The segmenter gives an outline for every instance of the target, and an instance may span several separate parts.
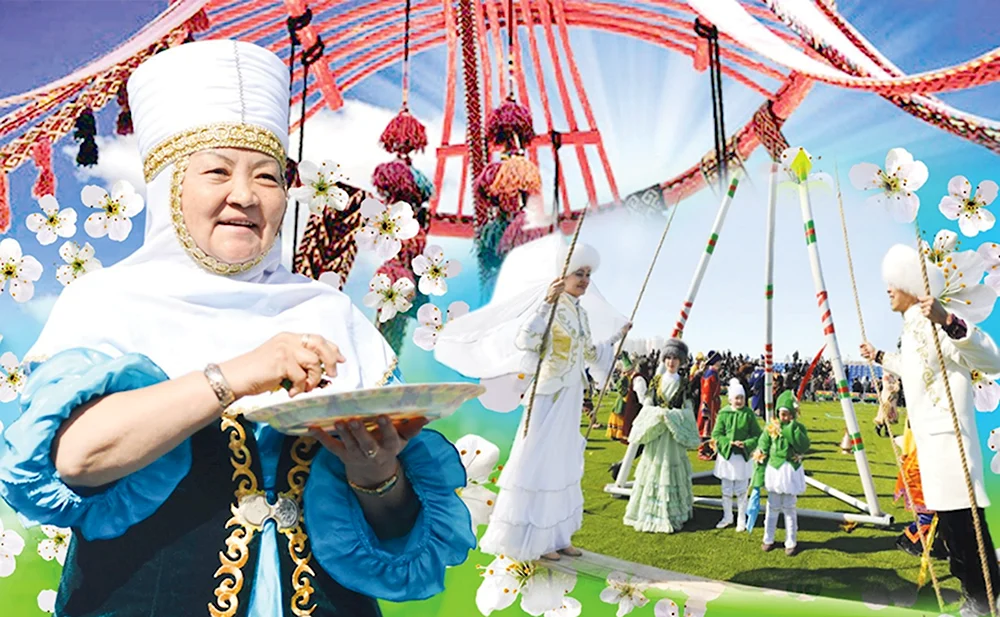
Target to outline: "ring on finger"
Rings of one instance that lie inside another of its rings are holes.
[[[365,454],[369,459],[373,459],[377,456],[379,451],[377,447],[375,447],[366,451]]]
[[[300,340],[301,345],[306,348],[310,347],[311,341],[311,336],[308,334],[303,334]]]

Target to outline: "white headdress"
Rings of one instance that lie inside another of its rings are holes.
[[[525,361],[531,356],[514,345],[518,330],[526,320],[530,319],[543,301],[548,286],[561,275],[568,247],[561,234],[551,234],[512,250],[504,261],[490,302],[486,306],[447,323],[438,336],[434,356],[442,363],[469,377],[488,379],[521,372],[532,372],[536,368]],[[609,339],[628,322],[601,295],[593,282],[579,302],[587,313],[593,340],[598,343]],[[573,251],[569,272],[587,265],[596,271],[600,257],[592,247],[578,242]]]
[[[729,380],[727,396],[731,405],[732,405],[734,400],[737,396],[741,396],[745,398],[746,395],[744,387],[738,379],[733,378]]]
[[[914,248],[900,244],[891,247],[884,257],[882,264],[882,277],[886,285],[920,298],[925,295],[925,287],[923,281],[920,262],[920,257]],[[927,268],[932,296],[936,297],[940,295],[944,288],[944,278],[939,269],[928,263]]]
[[[144,244],[135,253],[112,267],[87,274],[64,289],[28,359],[42,359],[69,348],[88,347],[116,356],[134,352],[146,355],[172,377],[248,352],[280,332],[317,333],[337,344],[348,361],[339,367],[334,387],[344,390],[376,385],[395,362],[394,354],[377,331],[345,295],[330,286],[292,273],[280,266],[278,243],[250,264],[224,264],[203,253],[188,233],[180,210],[181,184],[189,155],[202,150],[229,147],[255,150],[272,156],[284,167],[288,133],[288,70],[278,56],[253,44],[224,40],[189,43],[160,53],[143,63],[129,79],[128,93],[147,183],[147,200]]]

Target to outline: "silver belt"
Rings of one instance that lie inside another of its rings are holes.
[[[299,522],[299,508],[295,501],[289,498],[279,495],[274,504],[269,503],[266,496],[262,492],[241,497],[236,510],[237,517],[243,522],[255,527],[262,528],[267,520],[273,520],[280,532],[296,527]]]

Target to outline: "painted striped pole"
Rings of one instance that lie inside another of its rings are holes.
[[[777,162],[773,162],[771,167],[768,196],[766,242],[765,283],[765,342],[764,365],[764,393],[765,417],[767,421],[771,421],[774,415],[773,378],[773,278],[775,217],[779,166]]]
[[[837,390],[862,484],[869,512],[873,516],[881,516],[877,495],[852,402],[850,390],[840,352],[822,271],[814,221],[812,215],[810,197],[807,186],[803,183],[798,187],[806,240],[810,262],[827,350],[827,356],[832,363],[835,377],[837,381]]]
[[[741,172],[737,169],[733,174],[728,190],[723,198],[704,253],[703,253],[682,308],[679,319],[676,324],[671,336],[675,338],[682,338],[685,325],[690,315],[694,301],[711,257],[714,252],[724,221],[739,183]]]

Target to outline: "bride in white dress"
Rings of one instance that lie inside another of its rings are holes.
[[[527,435],[524,430],[526,414],[522,417],[508,461],[498,480],[500,491],[487,529],[479,544],[483,551],[523,562],[543,558],[558,561],[560,553],[573,556],[581,554],[572,544],[572,536],[582,525],[583,499],[581,487],[586,443],[579,430],[586,381],[585,370],[589,368],[597,383],[602,383],[613,363],[614,347],[631,327],[591,288],[590,277],[599,265],[599,256],[593,248],[577,243],[566,278],[546,285],[532,285],[514,298],[507,299],[502,272],[493,301],[484,308],[450,322],[439,335],[435,355],[443,363],[467,375],[481,378],[489,390],[502,390],[514,401],[527,391],[530,380],[524,376],[535,371],[540,351],[545,350]],[[550,236],[521,247],[535,259],[523,260],[512,252],[507,261],[533,263],[535,279],[548,263],[561,264],[565,257],[565,246],[561,238]],[[586,303],[594,305],[607,340],[595,344]],[[505,348],[516,353],[519,369],[497,351]],[[495,391],[483,396],[486,406],[499,410]],[[542,341],[554,302],[557,310],[549,335]]]

